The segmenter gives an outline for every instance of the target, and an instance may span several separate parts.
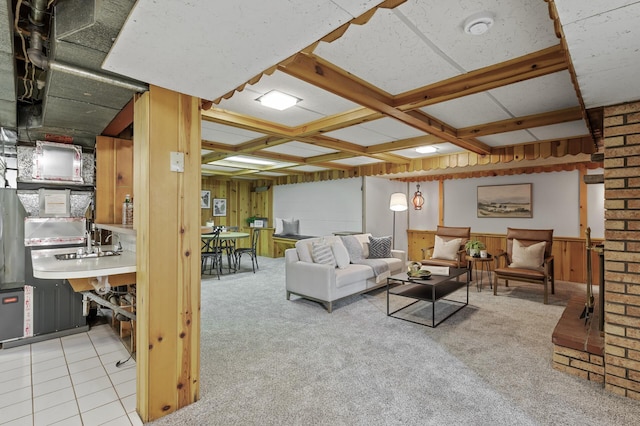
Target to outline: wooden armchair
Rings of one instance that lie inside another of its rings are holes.
[[[510,280],[542,284],[544,288],[544,304],[548,304],[548,284],[550,283],[552,295],[555,291],[554,284],[554,260],[551,253],[553,240],[553,229],[543,230],[507,228],[507,235],[506,252],[502,251],[494,256],[495,267],[493,275],[493,287],[494,295],[497,295],[498,280],[503,279],[507,287]]]
[[[455,239],[460,239],[460,245],[454,250],[445,250],[449,251],[448,255],[442,257],[442,251],[438,245],[438,240],[434,246],[422,249],[423,256],[422,265],[445,266],[456,268],[466,268],[467,264],[465,257],[466,252],[464,247],[466,243],[470,238],[470,227],[456,227],[438,226],[436,232],[436,239],[439,238],[441,242],[447,243]],[[431,256],[427,259],[427,251],[432,250]]]

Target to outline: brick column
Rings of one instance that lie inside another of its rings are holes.
[[[640,400],[640,101],[605,108],[604,114],[605,158],[604,162],[605,192],[605,362],[605,383],[606,389],[617,394]]]

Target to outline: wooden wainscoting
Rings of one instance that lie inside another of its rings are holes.
[[[578,238],[554,236],[554,240],[552,252],[554,256],[556,280],[586,283],[586,242],[584,238]],[[434,246],[435,230],[408,230],[408,260],[418,261],[422,259],[422,249]],[[470,238],[482,241],[485,245],[488,252],[493,254],[506,249],[506,234],[472,233]],[[597,253],[592,252],[593,284],[597,285],[599,281],[599,259]],[[592,239],[592,244],[601,244],[603,240]]]

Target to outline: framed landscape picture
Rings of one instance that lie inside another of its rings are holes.
[[[227,200],[225,199],[214,198],[213,203],[213,216],[226,216],[227,214]]]
[[[481,186],[477,186],[477,217],[482,218],[532,218],[532,183],[525,184],[513,184],[503,185]]]

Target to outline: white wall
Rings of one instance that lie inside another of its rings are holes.
[[[408,192],[409,206],[409,217],[410,229],[419,230],[435,230],[438,224],[439,216],[438,208],[439,208],[439,181],[428,181],[426,182],[413,182],[409,184]],[[416,184],[420,184],[420,190],[425,200],[422,210],[415,210],[411,204],[411,200],[417,189]]]
[[[407,183],[374,177],[365,177],[365,231],[370,233],[375,236],[383,236],[394,235],[393,225],[394,221],[394,214],[389,208],[389,202],[392,193],[397,192],[407,193]],[[393,247],[400,250],[407,250],[408,242],[406,231],[408,228],[408,211],[403,211],[395,213],[395,239]]]
[[[444,226],[471,226],[472,232],[478,232],[504,234],[507,227],[530,228],[553,228],[555,236],[572,237],[584,237],[579,230],[579,196],[580,176],[578,171],[533,174],[446,180],[444,184]],[[477,218],[477,187],[483,185],[517,184],[518,183],[532,183],[533,218]],[[409,228],[435,230],[437,223],[437,182],[423,182],[421,186],[426,205],[432,205],[436,210],[411,211]],[[588,224],[591,228],[592,238],[604,238],[604,190],[603,185],[588,185]],[[415,191],[415,186],[410,186],[410,197]],[[595,174],[602,173],[602,168],[590,172]]]
[[[273,187],[273,218],[298,219],[300,224],[299,234],[317,236],[330,235],[334,232],[341,231],[362,231],[363,227],[362,194],[363,178],[350,178],[337,180],[285,185],[277,185]],[[270,217],[270,223],[274,223]]]

